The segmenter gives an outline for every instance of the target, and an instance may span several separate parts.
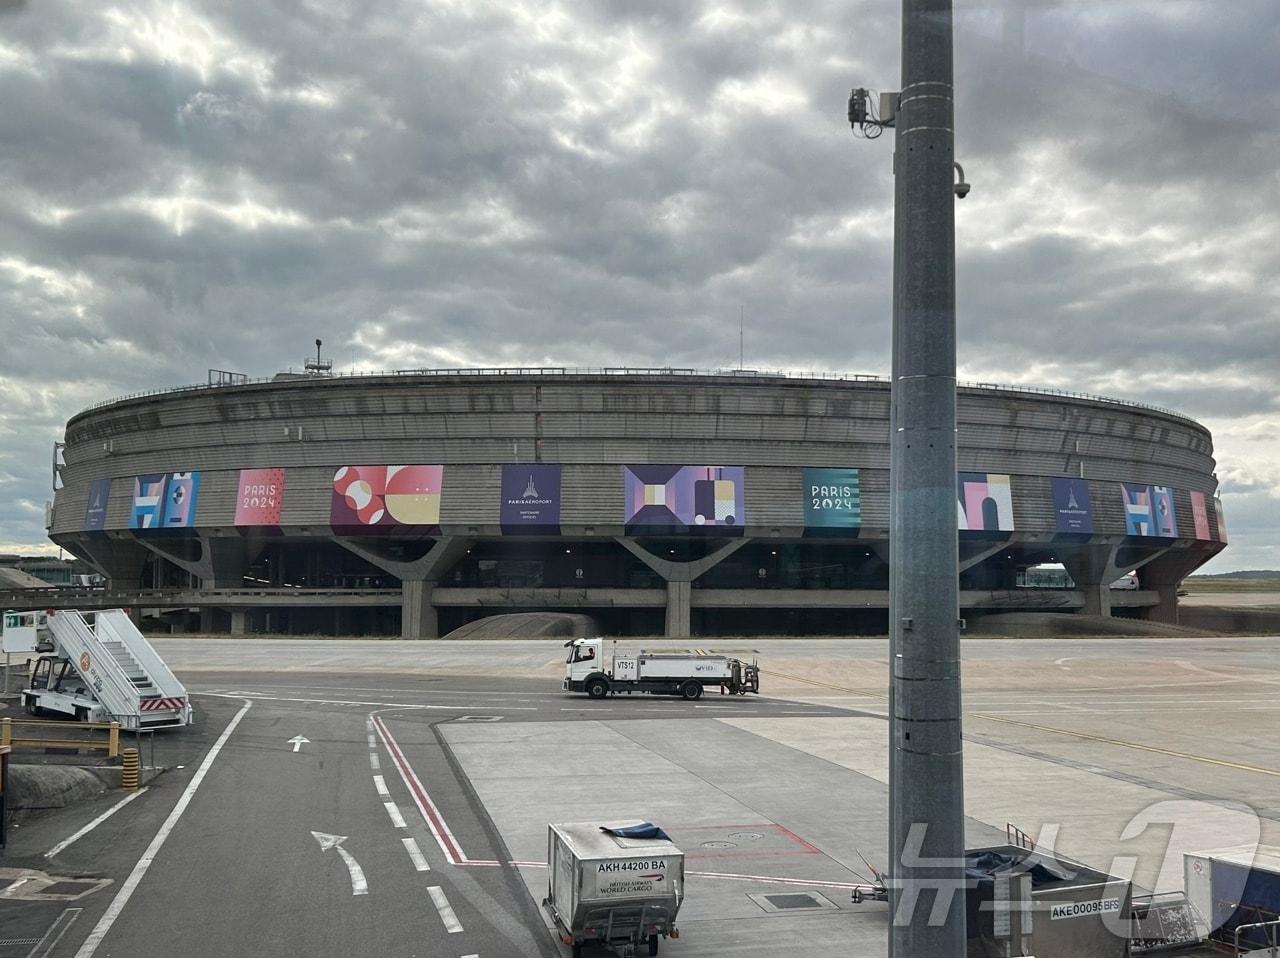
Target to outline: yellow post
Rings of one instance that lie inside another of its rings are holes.
[[[0,722],[0,747],[9,747],[12,743],[12,721],[10,717],[5,717]]]
[[[125,748],[123,752],[121,783],[122,790],[133,791],[137,789],[139,784],[139,756],[136,748]]]
[[[119,722],[114,721],[110,723],[108,746],[108,757],[115,758],[119,752],[119,732],[120,726]]]

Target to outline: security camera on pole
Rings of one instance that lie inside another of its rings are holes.
[[[855,88],[849,102],[849,118],[856,134],[875,139],[887,125],[895,127],[895,222],[891,417],[890,741],[889,826],[890,958],[962,958],[966,948],[964,893],[964,824],[956,502],[956,450],[954,201],[971,189],[954,157],[951,0],[903,0],[902,92],[882,95],[874,108],[868,91]]]

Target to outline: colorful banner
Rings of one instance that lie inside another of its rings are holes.
[[[334,475],[330,522],[332,526],[350,528],[408,526],[438,526],[439,522],[444,467],[440,465],[385,465],[381,466],[343,466]]]
[[[1202,492],[1191,491],[1190,495],[1196,540],[1207,540],[1211,539],[1205,496]]]
[[[559,527],[561,502],[561,467],[557,464],[503,464],[502,469],[500,523],[505,531],[520,531],[553,532]]]
[[[1215,497],[1214,502],[1217,521],[1218,539],[1221,543],[1228,544],[1228,538],[1222,501],[1219,497]]]
[[[129,528],[136,530],[190,528],[195,526],[201,476],[201,472],[180,472],[167,474],[152,474],[135,477],[135,481]]]
[[[1085,479],[1063,477],[1051,479],[1056,521],[1056,531],[1060,533],[1093,534],[1093,521],[1089,483]]]
[[[671,532],[694,532],[704,529],[715,530],[716,534],[741,534],[744,522],[743,507],[744,467],[738,466],[631,465],[623,467],[625,491],[625,523],[629,526],[663,528]]]
[[[957,487],[958,505],[958,529],[962,531],[1014,531],[1014,521],[1010,477],[1006,474],[959,473]]]
[[[282,468],[242,469],[239,476],[234,526],[277,527],[281,524],[281,513],[285,483],[286,470]]]
[[[853,468],[830,468],[808,467],[803,470],[803,479],[805,487],[805,528],[844,529],[855,529],[861,526],[861,507],[859,477],[858,470]]]
[[[1133,536],[1176,538],[1178,534],[1172,491],[1170,487],[1155,486],[1126,483],[1121,483],[1126,517],[1126,534]]]
[[[90,485],[90,489],[84,518],[83,531],[102,531],[105,527],[107,507],[109,500],[111,484],[111,479],[105,479],[93,480]]]

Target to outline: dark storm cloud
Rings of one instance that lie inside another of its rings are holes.
[[[40,543],[50,444],[78,407],[115,394],[201,380],[208,366],[264,375],[301,362],[319,336],[341,368],[482,364],[735,366],[742,309],[748,367],[884,372],[887,366],[892,214],[891,134],[872,144],[852,139],[842,114],[850,86],[897,87],[899,26],[896,4],[806,2],[523,4],[449,2],[249,4],[136,2],[122,9],[53,2],[9,12],[0,44],[0,260],[0,490],[0,544]],[[1013,4],[960,4],[957,11],[957,146],[975,193],[957,208],[962,375],[1123,394],[1200,415],[1277,415],[1270,368],[1278,349],[1277,100],[1276,12],[1265,2],[1027,4],[1020,41],[1003,19]],[[1240,497],[1268,497],[1276,440],[1232,441],[1231,454],[1256,465],[1230,474]]]

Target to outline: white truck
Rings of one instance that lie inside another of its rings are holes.
[[[756,661],[746,662],[728,656],[676,651],[645,651],[623,654],[613,653],[611,665],[604,662],[604,643],[602,638],[579,638],[565,644],[568,650],[563,690],[570,692],[584,692],[592,698],[603,698],[610,694],[637,692],[676,695],[692,700],[700,699],[706,686],[717,687],[732,694],[759,693],[759,669]]]
[[[28,687],[22,691],[23,704],[29,714],[57,713],[84,722],[113,721],[130,730],[187,725],[192,721],[193,712],[188,693],[122,609],[83,613],[74,610],[39,612],[5,612],[3,621],[4,644],[37,652]]]
[[[649,956],[657,955],[660,937],[680,937],[674,923],[684,897],[684,855],[664,833],[648,823],[614,823],[610,824],[588,823],[553,824],[548,826],[548,894],[542,905],[548,909],[562,940],[571,947],[573,958],[580,958],[586,942],[598,943],[623,958],[632,958],[644,942]]]

